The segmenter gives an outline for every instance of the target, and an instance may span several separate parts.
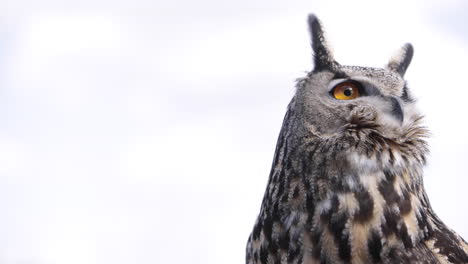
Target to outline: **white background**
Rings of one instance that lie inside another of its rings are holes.
[[[0,263],[11,264],[138,263],[238,263],[244,262],[244,246],[260,207],[281,122],[287,105],[294,91],[294,80],[311,70],[311,54],[306,23],[307,13],[314,12],[322,19],[334,49],[337,60],[343,64],[382,67],[396,49],[407,41],[415,45],[415,55],[406,77],[433,134],[430,140],[432,152],[425,175],[425,184],[433,206],[443,220],[468,239],[467,171],[468,156],[467,117],[468,84],[466,75],[468,56],[467,3],[462,1],[290,1],[244,0],[230,1],[196,0],[155,1],[90,0],[78,1],[38,0],[0,0]]]

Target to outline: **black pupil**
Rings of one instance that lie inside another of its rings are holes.
[[[343,92],[345,96],[349,97],[350,96],[352,95],[353,91],[352,87],[348,87],[346,88],[345,88]]]

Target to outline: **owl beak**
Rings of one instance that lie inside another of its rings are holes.
[[[404,119],[404,115],[403,110],[401,104],[397,98],[393,97],[390,98],[391,104],[391,108],[392,106],[391,112],[392,116],[393,116],[402,124]]]

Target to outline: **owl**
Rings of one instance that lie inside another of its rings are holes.
[[[308,20],[313,51],[314,69],[303,78],[297,80],[295,95],[289,103],[277,143],[272,166],[259,215],[247,243],[246,264],[299,263],[428,263],[468,263],[468,244],[439,219],[431,207],[423,185],[423,169],[428,151],[426,140],[428,132],[422,122],[423,117],[415,107],[416,103],[404,78],[405,73],[412,59],[413,49],[411,44],[404,44],[383,68],[376,68],[340,65],[335,59],[326,41],[320,21],[313,15],[309,15]]]

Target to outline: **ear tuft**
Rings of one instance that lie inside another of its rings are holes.
[[[394,71],[398,73],[403,77],[412,59],[414,51],[413,46],[409,43],[405,43],[390,60],[387,65],[386,68],[392,71]]]
[[[311,39],[311,44],[314,54],[314,70],[319,71],[325,68],[330,68],[336,63],[333,57],[331,50],[328,46],[324,33],[322,26],[318,18],[313,14],[309,14],[308,18],[308,22]]]

